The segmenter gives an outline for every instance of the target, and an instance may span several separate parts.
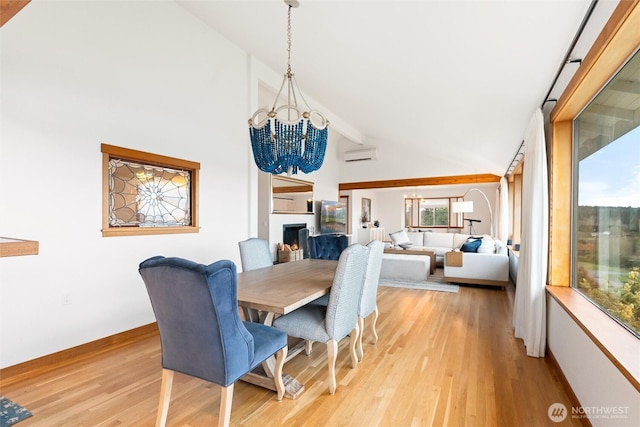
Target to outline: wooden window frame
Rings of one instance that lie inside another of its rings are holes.
[[[443,196],[441,197],[404,197],[403,216],[406,228],[417,229],[445,229],[458,228],[462,229],[464,227],[463,214],[455,213],[452,212],[452,203],[461,200],[462,196]],[[448,200],[448,218],[447,225],[420,225],[420,201],[429,199],[434,200]],[[406,225],[406,212],[407,200],[411,200],[410,224]],[[458,221],[462,221],[462,223],[453,224],[451,218],[456,215],[460,218]]]
[[[101,143],[101,150],[103,154],[102,205],[102,237],[172,234],[198,233],[200,228],[198,224],[199,217],[198,212],[199,171],[200,167],[199,163],[121,147]],[[118,227],[109,225],[109,161],[115,158],[160,167],[165,167],[189,171],[191,175],[191,184],[190,195],[191,225],[187,226],[143,227]]]
[[[550,241],[548,263],[548,291],[636,389],[640,391],[640,375],[637,363],[637,356],[640,352],[640,340],[590,302],[571,286],[572,232],[572,187],[573,121],[593,98],[628,60],[640,45],[640,0],[620,2],[557,103],[550,116],[552,135],[550,154]]]

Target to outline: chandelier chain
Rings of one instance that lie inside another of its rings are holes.
[[[287,74],[290,75],[291,73],[291,18],[291,11],[292,7],[290,4],[288,10],[287,31]]]
[[[251,145],[256,165],[262,171],[273,174],[279,174],[286,173],[290,175],[300,172],[309,173],[317,170],[322,166],[326,152],[329,122],[321,112],[311,109],[299,88],[291,69],[291,48],[292,44],[291,9],[299,6],[299,0],[283,0],[288,5],[287,26],[287,70],[270,111],[260,107],[249,120]],[[283,93],[285,83],[287,86],[286,105],[280,97]],[[298,95],[307,107],[306,111],[298,105]]]

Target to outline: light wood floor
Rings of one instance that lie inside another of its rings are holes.
[[[380,339],[377,345],[372,345],[365,334],[364,359],[357,369],[351,369],[347,339],[341,343],[337,366],[338,387],[335,395],[328,395],[325,345],[316,344],[311,357],[301,354],[285,365],[285,370],[305,383],[306,391],[296,400],[275,401],[275,393],[241,382],[236,383],[231,419],[232,425],[243,426],[521,426],[581,425],[569,416],[563,424],[552,423],[547,416],[547,408],[558,401],[571,409],[571,403],[548,360],[526,357],[521,340],[514,339],[511,324],[513,293],[512,286],[505,291],[490,288],[461,286],[459,294],[381,287],[378,296],[380,315],[378,327]],[[152,426],[155,420],[161,377],[159,338],[153,337],[39,377],[2,388],[0,393],[31,410],[35,416],[18,424],[19,427],[40,426]],[[168,422],[170,426],[211,426],[217,423],[220,393],[218,386],[176,374]]]

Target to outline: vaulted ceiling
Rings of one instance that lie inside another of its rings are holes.
[[[544,106],[543,112],[548,113],[554,104],[546,98],[558,98],[580,63],[574,60],[560,71],[566,56],[579,59],[584,56],[614,9],[618,1],[547,1],[543,0],[429,1],[344,1],[300,0],[300,7],[292,9],[292,67],[302,91],[322,105],[311,105],[329,115],[334,114],[362,134],[361,142],[342,137],[337,139],[340,151],[377,146],[379,156],[377,162],[356,162],[343,165],[341,181],[350,181],[475,174],[504,175],[521,144],[528,122],[537,107]],[[286,35],[287,5],[281,0],[247,1],[201,1],[177,0],[180,5],[278,73],[286,71]],[[569,49],[583,20],[586,24],[573,50]],[[590,9],[590,19],[584,19]]]

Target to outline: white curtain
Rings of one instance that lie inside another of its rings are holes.
[[[531,119],[525,135],[525,152],[523,173],[522,204],[522,230],[513,318],[515,336],[524,340],[527,356],[544,357],[546,342],[546,301],[545,288],[547,276],[548,244],[548,191],[547,162],[544,131],[544,121],[541,110],[538,108]]]
[[[509,220],[508,215],[509,211],[508,206],[508,183],[506,178],[502,177],[500,181],[499,200],[499,220],[498,237],[502,242],[506,244],[508,239],[509,225]]]

